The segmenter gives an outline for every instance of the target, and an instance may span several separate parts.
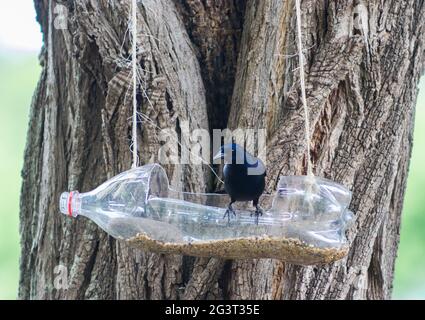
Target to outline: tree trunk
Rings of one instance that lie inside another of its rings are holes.
[[[400,219],[411,151],[414,111],[418,82],[424,68],[425,1],[370,0],[324,1],[303,0],[302,4],[308,105],[310,109],[312,159],[315,174],[335,180],[351,189],[354,196],[350,208],[356,215],[355,223],[348,232],[350,251],[345,259],[327,266],[301,267],[270,259],[226,261],[214,258],[197,258],[149,253],[134,249],[110,237],[86,219],[72,220],[59,214],[58,201],[61,192],[67,189],[89,191],[113,175],[130,168],[131,99],[124,99],[130,83],[130,69],[126,60],[130,52],[127,27],[131,1],[91,0],[53,1],[53,7],[64,5],[68,28],[52,29],[52,43],[48,42],[49,0],[35,0],[38,18],[45,36],[45,45],[40,57],[43,71],[33,99],[23,173],[20,220],[21,246],[19,297],[23,299],[365,299],[390,299],[399,235]],[[274,190],[279,175],[305,174],[306,169],[303,118],[297,69],[294,0],[144,0],[138,2],[139,32],[139,65],[146,91],[140,98],[140,108],[162,128],[174,128],[179,132],[187,121],[191,130],[198,128],[267,128],[267,189]],[[171,166],[165,166],[173,185],[195,192],[214,190],[213,176],[200,166]],[[139,127],[141,163],[156,160],[160,143],[155,134],[159,131],[147,122]],[[47,49],[53,47],[54,92],[48,91]],[[68,286],[58,287],[55,282],[62,271],[58,266],[64,266]]]

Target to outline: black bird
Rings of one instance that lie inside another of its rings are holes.
[[[232,205],[235,201],[253,201],[253,205],[256,209],[255,211],[256,221],[258,224],[258,217],[263,214],[263,212],[259,205],[259,199],[265,188],[265,183],[266,169],[262,161],[249,153],[240,146],[234,143],[223,145],[218,153],[214,156],[213,160],[224,159],[225,166],[223,170],[224,180],[224,186],[226,193],[230,196],[231,201],[223,218],[227,216],[230,221],[230,213],[236,215]]]

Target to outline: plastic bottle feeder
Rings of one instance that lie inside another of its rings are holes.
[[[86,193],[70,192],[63,193],[60,198],[60,210],[63,214],[75,217],[84,216],[93,221],[105,231],[117,239],[125,241],[131,246],[152,252],[207,257],[217,257],[229,259],[272,258],[283,260],[289,263],[307,265],[331,263],[344,257],[348,251],[345,230],[354,216],[347,208],[351,200],[351,192],[341,185],[327,179],[304,176],[281,176],[275,195],[262,195],[260,202],[265,213],[257,219],[252,215],[253,209],[250,203],[234,203],[236,214],[230,220],[223,218],[230,200],[227,194],[206,194],[182,192],[171,189],[165,170],[158,164],[148,164],[122,173],[109,180],[94,190]]]

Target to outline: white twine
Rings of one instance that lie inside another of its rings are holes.
[[[312,164],[311,160],[310,139],[310,130],[309,113],[307,104],[305,82],[304,60],[303,51],[304,51],[303,46],[301,26],[301,15],[300,0],[296,0],[295,3],[296,8],[297,26],[298,46],[299,68],[299,72],[301,87],[301,91],[302,101],[304,109],[305,125],[305,140],[306,146],[307,168],[307,176],[313,176]]]
[[[53,93],[53,88],[55,81],[55,74],[53,68],[53,9],[52,0],[49,0],[49,4],[48,25],[48,34],[47,57],[47,90],[46,94],[49,98]]]
[[[141,77],[139,74],[137,66],[137,0],[132,0],[131,21],[132,55],[132,71],[133,93],[133,103],[132,126],[132,152],[133,156],[132,167],[134,168],[139,165],[138,150],[137,130],[138,118],[139,116],[150,123],[158,129],[162,129],[156,125],[153,120],[148,117],[148,116],[137,110],[137,86],[141,81]],[[187,149],[190,154],[200,159],[202,163],[206,165],[220,182],[224,183],[222,179],[218,175],[209,163],[200,156],[192,152],[187,146],[183,145],[180,141],[176,140],[177,144],[181,147]],[[154,108],[148,96],[142,86],[141,87],[144,96],[152,108]],[[152,37],[152,35],[146,35]],[[173,137],[169,137],[173,140]]]
[[[133,158],[132,167],[135,168],[138,166],[138,150],[137,127],[137,84],[138,86],[137,77],[137,0],[132,0],[132,19],[131,17],[132,29],[131,33],[132,35],[132,65],[133,87],[133,105],[132,128],[132,150]]]

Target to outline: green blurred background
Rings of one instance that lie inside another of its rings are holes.
[[[29,110],[32,97],[40,72],[40,68],[37,57],[41,42],[39,27],[35,21],[32,0],[10,1],[2,1],[0,3],[0,145],[1,154],[0,171],[1,176],[0,183],[0,299],[15,299],[17,295],[19,255],[18,217],[20,186],[21,182],[20,173],[22,167]],[[423,194],[425,187],[425,121],[425,79],[422,79],[417,104],[415,126],[414,144],[402,222],[400,249],[397,260],[393,295],[394,299],[425,299],[425,198]]]

